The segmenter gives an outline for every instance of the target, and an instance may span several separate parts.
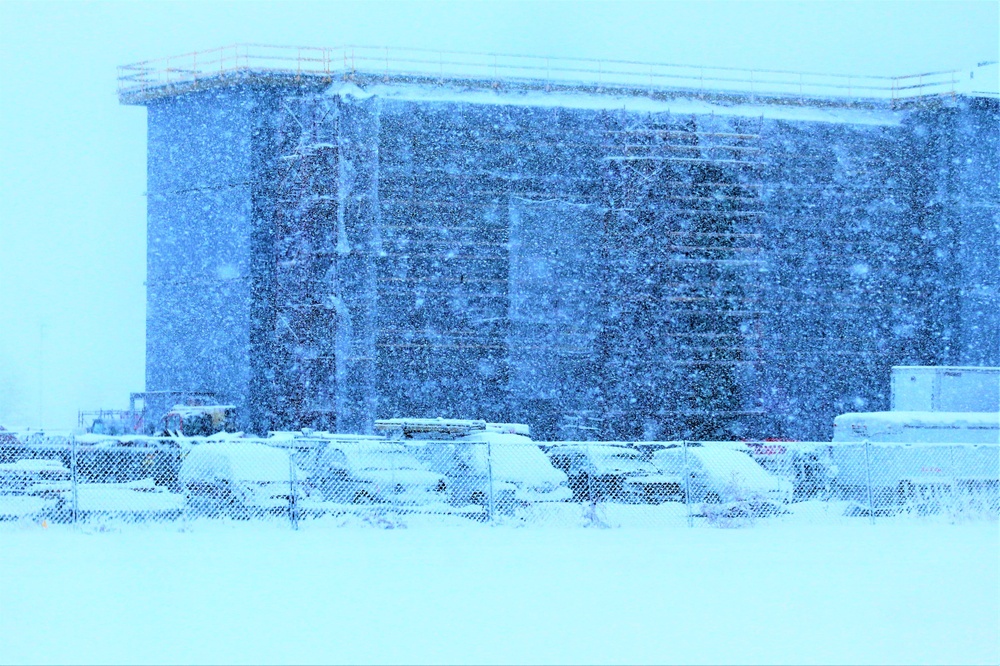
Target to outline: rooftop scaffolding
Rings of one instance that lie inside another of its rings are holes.
[[[550,91],[584,91],[592,93],[655,96],[679,92],[706,97],[738,97],[790,103],[845,105],[863,101],[875,105],[936,99],[969,93],[996,96],[996,92],[966,91],[968,73],[958,69],[900,76],[853,75],[726,67],[713,67],[632,61],[549,57],[358,46],[327,47],[303,47],[254,44],[239,44],[125,65],[118,68],[118,93],[121,103],[141,105],[156,99],[209,88],[249,83],[272,85],[324,85],[335,80],[380,83],[458,84],[475,88]],[[978,65],[996,67],[995,61]]]

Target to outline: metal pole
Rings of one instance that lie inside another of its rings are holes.
[[[588,444],[587,449],[587,455],[586,459],[587,469],[586,468],[587,479],[588,499],[591,505],[591,510],[594,515],[596,515],[596,501],[594,497],[591,480],[592,480],[592,475],[590,467],[591,455],[590,447]]]
[[[289,507],[289,514],[292,530],[298,530],[297,484],[297,475],[291,450],[289,450],[289,470],[290,478]]]
[[[391,472],[392,499],[392,512],[398,512],[400,503],[399,496],[399,484],[397,484],[396,473],[396,467],[394,463]]]
[[[488,485],[489,497],[488,499],[489,509],[488,519],[491,523],[494,521],[495,513],[494,490],[494,485],[492,469],[492,460],[491,443],[487,439],[487,457]]]
[[[688,466],[687,444],[687,440],[683,440],[683,463],[685,503],[687,512],[688,527],[693,527],[693,517],[691,512],[690,495],[690,474]]]
[[[78,520],[78,475],[77,452],[77,444],[74,434],[71,438],[71,454],[70,458],[71,472],[71,515],[72,523],[76,524]]]
[[[870,454],[869,451],[870,447],[870,443],[867,439],[865,442],[865,456],[866,466],[867,488],[868,503],[869,509],[870,523],[874,526],[875,518],[872,492]]]
[[[950,478],[950,484],[946,487],[947,501],[950,506],[953,515],[958,511],[962,511],[971,507],[967,506],[963,508],[959,503],[960,498],[956,482],[957,471],[955,463],[955,446],[949,446],[949,460],[950,466],[947,477]]]

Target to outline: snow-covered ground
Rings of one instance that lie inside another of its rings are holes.
[[[353,527],[289,531],[287,525],[206,523],[128,528],[109,532],[88,532],[65,526],[7,525],[0,534],[0,662],[120,663],[506,662],[647,663],[996,663],[1000,658],[997,523],[913,524],[799,526],[762,524],[750,529],[518,529],[509,527],[424,525],[392,530]]]

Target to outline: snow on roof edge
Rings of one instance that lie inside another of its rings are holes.
[[[605,111],[619,110],[637,112],[748,117],[803,122],[824,122],[863,125],[896,126],[901,124],[906,111],[832,108],[813,106],[793,106],[770,104],[740,104],[726,105],[686,98],[659,100],[644,97],[599,95],[595,94],[533,91],[523,92],[475,90],[464,90],[417,84],[376,84],[365,89],[366,94],[393,101],[436,103],[460,103],[484,105],[537,107]]]

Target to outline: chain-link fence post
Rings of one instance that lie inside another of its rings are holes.
[[[587,445],[587,454],[585,462],[587,489],[587,497],[589,504],[588,510],[592,523],[597,523],[597,500],[594,494],[592,479],[594,469],[591,445]]]
[[[71,478],[71,520],[74,525],[78,520],[78,509],[79,505],[78,496],[78,475],[77,452],[77,444],[75,434],[70,437],[70,456]]]
[[[870,447],[870,441],[865,439],[865,456],[866,478],[867,495],[870,521],[873,526],[875,522],[875,517],[871,476]]]
[[[957,447],[951,446],[948,447],[949,453],[949,470],[950,484],[948,494],[945,500],[953,518],[960,509],[960,502],[965,498],[962,498],[957,479],[958,473],[955,458],[955,451]]]
[[[391,500],[390,504],[391,508],[389,512],[390,515],[398,516],[400,511],[400,487],[397,481],[396,472],[397,470],[396,463],[392,463],[390,470],[390,484],[392,489]]]
[[[587,488],[587,497],[591,512],[596,513],[596,500],[594,496],[592,482],[593,471],[591,446],[588,443],[587,448],[587,454],[584,465],[585,464]]]
[[[294,458],[290,448],[288,455],[289,461],[289,504],[288,508],[291,527],[294,530],[298,530],[298,500],[297,495],[298,491],[297,474]]]
[[[487,439],[487,463],[488,485],[488,508],[489,514],[487,518],[490,523],[494,523],[495,519],[495,503],[494,482],[492,464],[492,448],[489,439]]]
[[[693,528],[693,516],[691,511],[690,494],[690,473],[688,463],[688,443],[685,439],[683,442],[683,463],[684,485],[684,494],[686,509],[688,526]]]

